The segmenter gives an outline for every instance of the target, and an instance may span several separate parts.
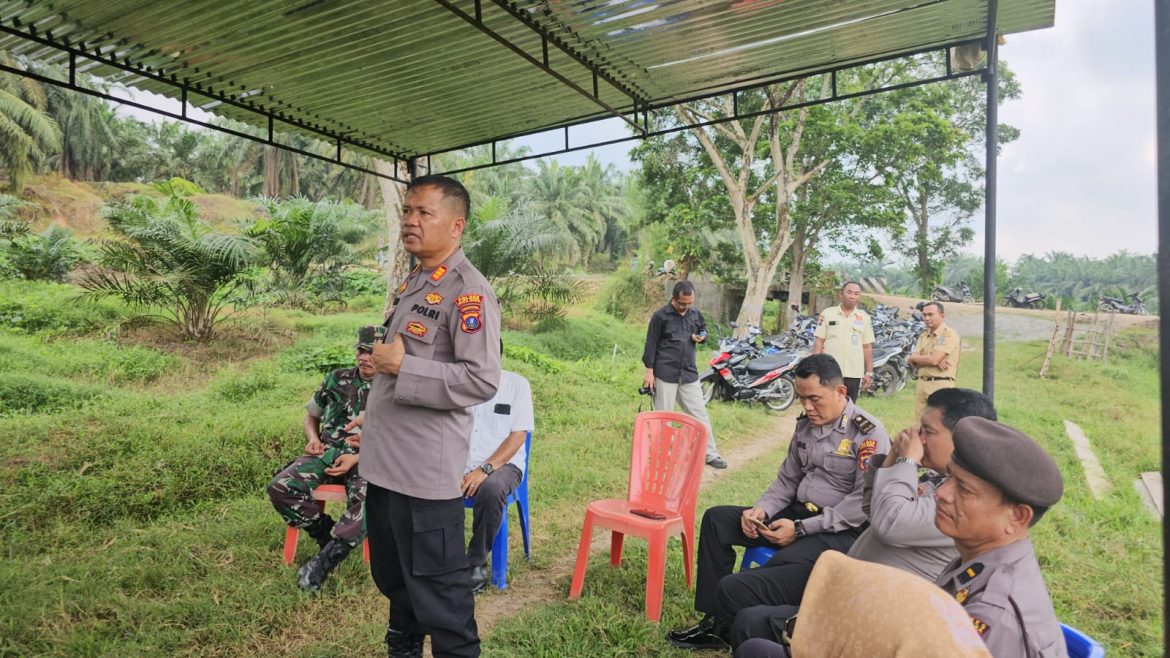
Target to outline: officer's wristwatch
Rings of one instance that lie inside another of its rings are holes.
[[[494,468],[489,462],[485,462],[480,466],[480,470],[486,475],[490,476],[493,472]]]
[[[802,520],[794,520],[794,530],[795,538],[799,539],[805,537],[806,533]]]
[[[894,459],[894,465],[904,464],[910,464],[917,468],[921,466],[917,461],[909,457],[901,456]]]

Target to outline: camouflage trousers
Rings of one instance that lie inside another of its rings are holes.
[[[347,495],[347,509],[333,527],[331,534],[334,538],[355,547],[365,536],[364,512],[367,484],[358,474],[358,469],[356,465],[341,477],[332,477],[325,474],[326,465],[319,457],[301,456],[277,473],[266,489],[275,509],[291,527],[305,528],[322,516],[318,502],[312,498],[312,491],[321,484],[344,484]]]

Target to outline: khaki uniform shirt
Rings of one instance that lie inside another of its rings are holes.
[[[961,339],[957,332],[946,324],[942,324],[935,332],[924,332],[919,338],[914,350],[915,355],[934,356],[941,352],[946,354],[949,367],[946,371],[936,367],[927,366],[918,367],[918,376],[941,377],[948,377],[957,378]]]
[[[824,352],[834,357],[840,366],[844,377],[851,378],[862,378],[865,373],[865,368],[863,346],[873,343],[875,339],[870,318],[867,313],[857,308],[847,315],[839,305],[822,311],[818,319],[818,323],[813,336],[824,340]]]
[[[891,444],[887,434],[878,419],[847,402],[842,417],[826,426],[814,426],[803,416],[799,419],[785,459],[775,480],[754,505],[764,509],[769,519],[793,503],[813,503],[820,511],[819,515],[803,520],[805,533],[838,532],[861,525],[866,519],[862,506],[863,478],[867,459],[876,453],[888,453]]]
[[[461,249],[432,271],[416,268],[401,285],[395,308],[387,322],[386,343],[401,334],[406,351],[398,375],[375,374],[368,400],[364,423],[360,467],[361,476],[376,486],[421,499],[448,500],[461,497],[460,485],[468,455],[472,421],[472,407],[493,397],[500,382],[500,314],[498,302],[487,280],[467,261]]]
[[[935,583],[956,598],[971,618],[975,628],[994,658],[1063,658],[1067,656],[1065,642],[1038,565],[1030,538],[994,549],[963,563],[957,557]]]
[[[895,567],[918,575],[933,582],[947,565],[959,556],[952,539],[939,531],[934,522],[936,505],[934,494],[944,477],[924,468],[920,469],[909,463],[896,464],[888,468],[880,468],[886,456],[881,454],[872,457],[864,477],[863,508],[869,518],[870,525],[853,544],[848,553],[850,557]]]

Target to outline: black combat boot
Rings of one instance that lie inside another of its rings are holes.
[[[353,547],[340,540],[332,540],[324,548],[298,571],[298,586],[309,591],[318,591],[326,578],[348,555]]]
[[[425,635],[408,633],[388,628],[385,638],[388,651],[388,658],[423,658],[423,646]]]
[[[304,528],[308,535],[316,541],[320,549],[324,549],[327,544],[332,540],[331,531],[336,522],[327,514],[321,514],[312,524]]]

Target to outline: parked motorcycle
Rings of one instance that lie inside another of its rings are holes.
[[[1024,293],[1021,287],[1016,287],[1005,296],[1004,304],[1009,307],[1022,308],[1041,309],[1045,306],[1046,293]]]
[[[1103,312],[1129,314],[1138,315],[1146,315],[1147,311],[1144,305],[1143,301],[1138,293],[1131,293],[1127,296],[1134,301],[1130,304],[1126,304],[1124,300],[1113,297],[1103,295],[1099,297],[1098,311]]]
[[[865,392],[876,397],[887,397],[905,388],[910,378],[910,369],[908,359],[916,341],[916,336],[904,334],[880,343],[875,343],[873,349],[873,360],[874,372],[872,386]]]
[[[948,302],[969,303],[973,304],[976,301],[972,292],[965,282],[961,282],[959,289],[953,289],[949,287],[941,285],[936,285],[931,294],[932,301]]]
[[[778,351],[773,354],[765,354],[751,342],[760,333],[749,328],[748,339],[725,338],[720,341],[719,349],[710,361],[710,368],[701,373],[699,379],[706,403],[716,399],[731,401],[763,402],[772,411],[784,411],[795,401],[795,387],[792,372],[803,355],[790,351]]]

